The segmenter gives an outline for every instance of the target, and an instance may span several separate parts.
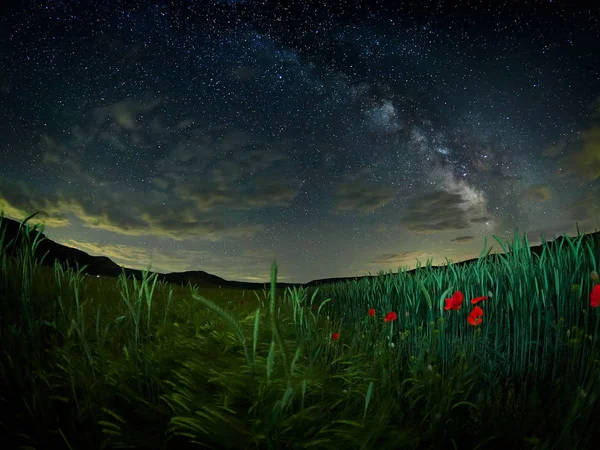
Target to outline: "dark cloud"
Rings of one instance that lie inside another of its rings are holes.
[[[475,238],[474,236],[460,236],[453,239],[452,240],[453,242],[464,243],[468,242],[472,242]]]
[[[400,219],[401,223],[406,226],[408,230],[419,232],[448,231],[457,231],[470,228],[471,221],[470,217],[479,213],[478,208],[468,205],[460,194],[441,191],[437,191],[419,196],[409,203],[406,214]],[[478,222],[481,218],[473,218]]]
[[[352,177],[353,179],[343,181],[337,184],[335,194],[335,210],[339,212],[354,212],[362,214],[368,214],[373,212],[378,209],[383,207],[393,199],[395,192],[391,187],[366,181]]]
[[[543,202],[551,200],[552,195],[550,186],[541,184],[536,184],[528,187],[521,192],[521,198],[537,202]]]

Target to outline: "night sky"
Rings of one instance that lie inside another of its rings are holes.
[[[600,14],[595,10],[575,9],[570,1],[508,1],[501,10],[467,0],[454,9],[455,2],[405,2],[400,6],[364,2],[289,2],[220,1],[182,2],[113,2],[97,1],[2,2],[0,17],[0,211],[18,220],[37,210],[48,238],[95,255],[105,255],[122,266],[143,269],[150,263],[158,273],[203,270],[230,280],[266,282],[274,257],[279,267],[279,281],[304,283],[319,278],[358,276],[413,267],[430,259],[434,265],[478,257],[487,234],[489,245],[499,246],[490,235],[512,240],[514,228],[528,235],[531,245],[539,244],[541,236],[576,235],[576,221],[583,233],[600,229]]]

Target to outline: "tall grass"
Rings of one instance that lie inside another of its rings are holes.
[[[494,238],[506,253],[485,259],[487,242],[476,264],[433,268],[429,262],[412,276],[404,271],[313,288],[276,288],[277,266],[272,264],[270,289],[251,293],[167,285],[147,269],[139,280],[121,274],[115,281],[86,277],[86,268],[43,267],[35,256],[41,229],[27,226],[35,213],[22,221],[19,238],[6,243],[0,214],[1,407],[12,414],[2,419],[3,435],[23,448],[176,448],[337,449],[514,448],[585,449],[600,437],[593,421],[600,411],[598,331],[599,316],[588,301],[593,284],[589,274],[598,268],[600,245],[598,237],[581,235],[551,251],[546,245],[540,257],[531,254],[526,237],[510,243]],[[470,298],[485,296],[483,322],[477,326],[469,325]],[[465,302],[460,310],[444,310],[445,300],[458,290],[465,294]],[[387,312],[397,312],[396,320],[382,321]]]

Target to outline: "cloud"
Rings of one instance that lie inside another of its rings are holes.
[[[0,177],[0,211],[4,211],[4,216],[21,220],[37,210],[41,212],[27,223],[35,224],[39,223],[49,227],[64,227],[70,225],[70,221],[54,206],[58,201],[57,196],[41,197],[29,186],[23,182]]]
[[[209,265],[213,267],[221,258],[214,258],[210,253],[203,251],[179,249],[175,250],[162,248],[159,250],[135,245],[101,244],[95,242],[72,239],[56,240],[64,245],[84,251],[92,255],[105,256],[122,266],[143,270],[151,264],[151,270],[162,273],[181,272],[189,270],[200,270]]]
[[[519,196],[523,199],[527,199],[532,201],[541,202],[549,201],[552,197],[552,193],[550,188],[548,185],[540,184],[534,184],[523,190]]]
[[[140,216],[145,223],[143,227],[128,228],[124,234],[141,236],[152,235],[167,237],[176,240],[192,239],[197,240],[220,241],[227,237],[241,238],[253,236],[264,229],[263,225],[255,224],[243,224],[228,223],[215,216],[209,217],[200,216],[194,211],[189,209],[174,211],[166,210],[162,213],[155,211],[148,212],[142,211]]]
[[[195,180],[173,179],[174,185],[173,191],[180,200],[192,202],[201,211],[211,211],[221,207],[242,210],[253,209],[271,206],[285,206],[297,196],[301,182],[297,177],[290,175],[284,178],[275,168],[273,163],[283,158],[274,153],[270,155],[262,154],[258,152],[240,153],[218,163],[212,171],[212,177],[209,183]]]
[[[418,261],[423,268],[429,260],[433,266],[446,265],[448,260],[452,262],[475,258],[479,256],[480,250],[476,252],[469,252],[462,254],[454,254],[453,258],[440,255],[438,251],[434,252],[416,251],[409,251],[393,253],[384,253],[377,256],[369,263],[371,269],[376,271],[383,270],[390,270],[394,271],[408,269],[415,267]],[[489,253],[503,253],[501,249],[495,248]]]
[[[40,211],[35,219],[49,227],[57,228],[71,225],[66,216],[73,214],[85,227],[104,230],[125,236],[152,236],[170,238],[176,240],[192,239],[197,240],[219,241],[227,237],[250,237],[263,230],[263,226],[259,224],[238,224],[233,216],[228,221],[218,215],[208,216],[183,205],[175,207],[164,207],[136,198],[135,194],[124,192],[107,192],[103,201],[97,201],[90,195],[80,192],[76,197],[72,195],[45,193],[31,189],[22,183],[9,182],[0,178],[0,210],[4,210],[6,216],[20,220],[33,212]],[[123,208],[122,204],[128,204],[129,208]]]
[[[592,113],[591,115],[593,122],[588,128],[575,135],[564,138],[557,143],[545,152],[545,155],[552,158],[567,152],[567,154],[559,158],[559,168],[556,173],[559,177],[564,178],[569,177],[577,181],[580,186],[587,182],[594,181],[600,178],[600,96],[591,105]]]
[[[546,149],[542,153],[543,156],[553,159],[557,158],[560,155],[566,150],[571,143],[570,143],[573,139],[567,136],[563,136],[555,142],[554,142]]]
[[[119,265],[140,270],[146,270],[150,264],[152,271],[163,273],[181,272],[210,269],[210,272],[225,279],[254,282],[267,282],[270,277],[270,263],[271,258],[267,251],[261,250],[245,250],[241,256],[230,255],[225,263],[220,255],[214,255],[209,252],[194,250],[162,248],[150,249],[146,246],[110,244],[102,244],[74,239],[60,240],[55,240],[64,245],[84,251],[92,255],[101,256],[106,256]],[[283,281],[286,277],[278,276],[278,281]],[[257,271],[257,266],[265,268]],[[251,272],[255,275],[247,275]]]
[[[407,252],[391,253],[386,253],[380,254],[371,261],[371,264],[380,266],[383,265],[389,267],[394,267],[396,268],[410,266],[414,264],[418,260],[423,264],[434,255],[432,252],[427,252],[405,251]]]
[[[558,225],[537,228],[526,232],[519,230],[519,234],[522,240],[524,235],[527,236],[528,244],[532,246],[540,245],[542,241],[542,234],[546,242],[553,241],[556,237],[566,234],[569,236],[577,236],[577,231],[574,224],[568,224],[564,225],[556,224]],[[583,232],[584,228],[580,226],[580,231]]]
[[[598,226],[598,218],[600,218],[600,202],[598,202],[598,195],[597,191],[588,191],[583,192],[579,195],[573,197],[566,208],[566,212],[568,213],[572,220],[591,226]]]
[[[267,180],[269,179],[262,179],[257,181],[254,190],[250,196],[244,200],[245,204],[252,208],[256,208],[268,206],[285,206],[297,196],[298,190],[292,186],[288,186],[282,183],[277,179]]]
[[[244,131],[217,126],[203,126],[192,117],[174,119],[172,124],[164,122],[159,109],[160,99],[126,100],[92,110],[83,123],[73,124],[65,135],[42,135],[43,161],[56,176],[51,186],[43,192],[30,192],[24,188],[15,192],[5,188],[0,194],[4,208],[14,216],[25,216],[33,210],[43,210],[40,216],[58,226],[67,224],[65,214],[72,214],[86,226],[105,230],[127,236],[161,236],[176,239],[201,239],[216,241],[230,237],[250,237],[264,229],[247,212],[267,207],[287,206],[297,195],[302,181],[294,175],[297,171],[291,158],[287,158],[285,142],[266,142]],[[246,211],[243,221],[236,211]],[[60,171],[53,169],[60,164]]]
[[[132,131],[141,129],[144,122],[138,122],[139,116],[151,112],[161,103],[161,99],[152,99],[148,101],[143,101],[128,99],[107,106],[96,108],[92,111],[95,124],[98,128],[106,123],[115,124],[120,130]]]
[[[600,178],[600,125],[596,125],[582,132],[577,143],[577,148],[570,153],[559,160],[560,167],[556,174],[561,178],[570,177],[577,180],[580,185]]]
[[[400,223],[410,230],[420,232],[447,231],[456,231],[470,228],[472,223],[479,223],[484,219],[481,215],[481,208],[473,205],[460,194],[438,190],[433,192],[422,195],[410,201],[406,215],[400,219]],[[486,219],[491,220],[491,217]]]
[[[382,207],[393,200],[395,193],[394,189],[386,185],[369,182],[365,179],[366,172],[364,169],[362,174],[349,177],[347,179],[337,183],[335,190],[335,211],[340,212],[350,211],[365,214],[369,214]]]
[[[155,177],[150,180],[153,185],[154,186],[163,191],[167,190],[168,189],[170,185],[169,180],[162,178]]]
[[[164,124],[159,107],[162,101],[159,97],[146,100],[125,100],[93,109],[83,116],[82,122],[65,126],[66,132],[53,136],[43,134],[39,145],[43,152],[42,161],[47,164],[79,163],[88,167],[92,165],[99,170],[113,167],[115,159],[121,159],[123,155],[140,154],[148,156],[163,142],[173,144],[173,138],[185,132],[177,128],[177,123],[172,127]]]
[[[451,240],[452,242],[463,243],[472,242],[476,239],[475,238],[474,236],[460,236]]]

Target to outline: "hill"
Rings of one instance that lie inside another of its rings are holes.
[[[42,266],[53,266],[56,259],[64,266],[73,268],[86,266],[82,273],[90,275],[109,277],[118,277],[124,271],[128,277],[142,278],[142,271],[137,269],[123,268],[106,256],[93,256],[83,251],[57,243],[49,239],[37,229],[29,234],[33,242],[37,238],[39,243],[34,253],[37,261],[42,260]],[[188,282],[201,288],[210,287],[219,287],[255,290],[263,289],[270,281],[265,279],[265,283],[256,283],[227,280],[201,270],[176,272],[166,274],[156,273],[159,281],[186,285]],[[4,235],[3,245],[9,256],[15,257],[17,250],[23,242],[23,237],[19,234],[20,222],[4,217],[0,223],[0,237]],[[379,275],[368,275],[360,277],[327,278],[315,280],[305,283],[277,283],[277,288],[294,287],[308,287],[378,276]],[[546,243],[551,251],[558,246],[568,246],[565,236],[560,236],[554,240]],[[540,256],[543,250],[544,244],[530,247],[531,253]],[[476,263],[479,258],[474,258],[452,264],[458,266]],[[586,239],[600,239],[600,232],[586,234]],[[493,262],[499,257],[495,254],[489,254],[483,258]],[[412,275],[422,268],[406,271]],[[431,267],[439,269],[447,267],[443,265]]]

